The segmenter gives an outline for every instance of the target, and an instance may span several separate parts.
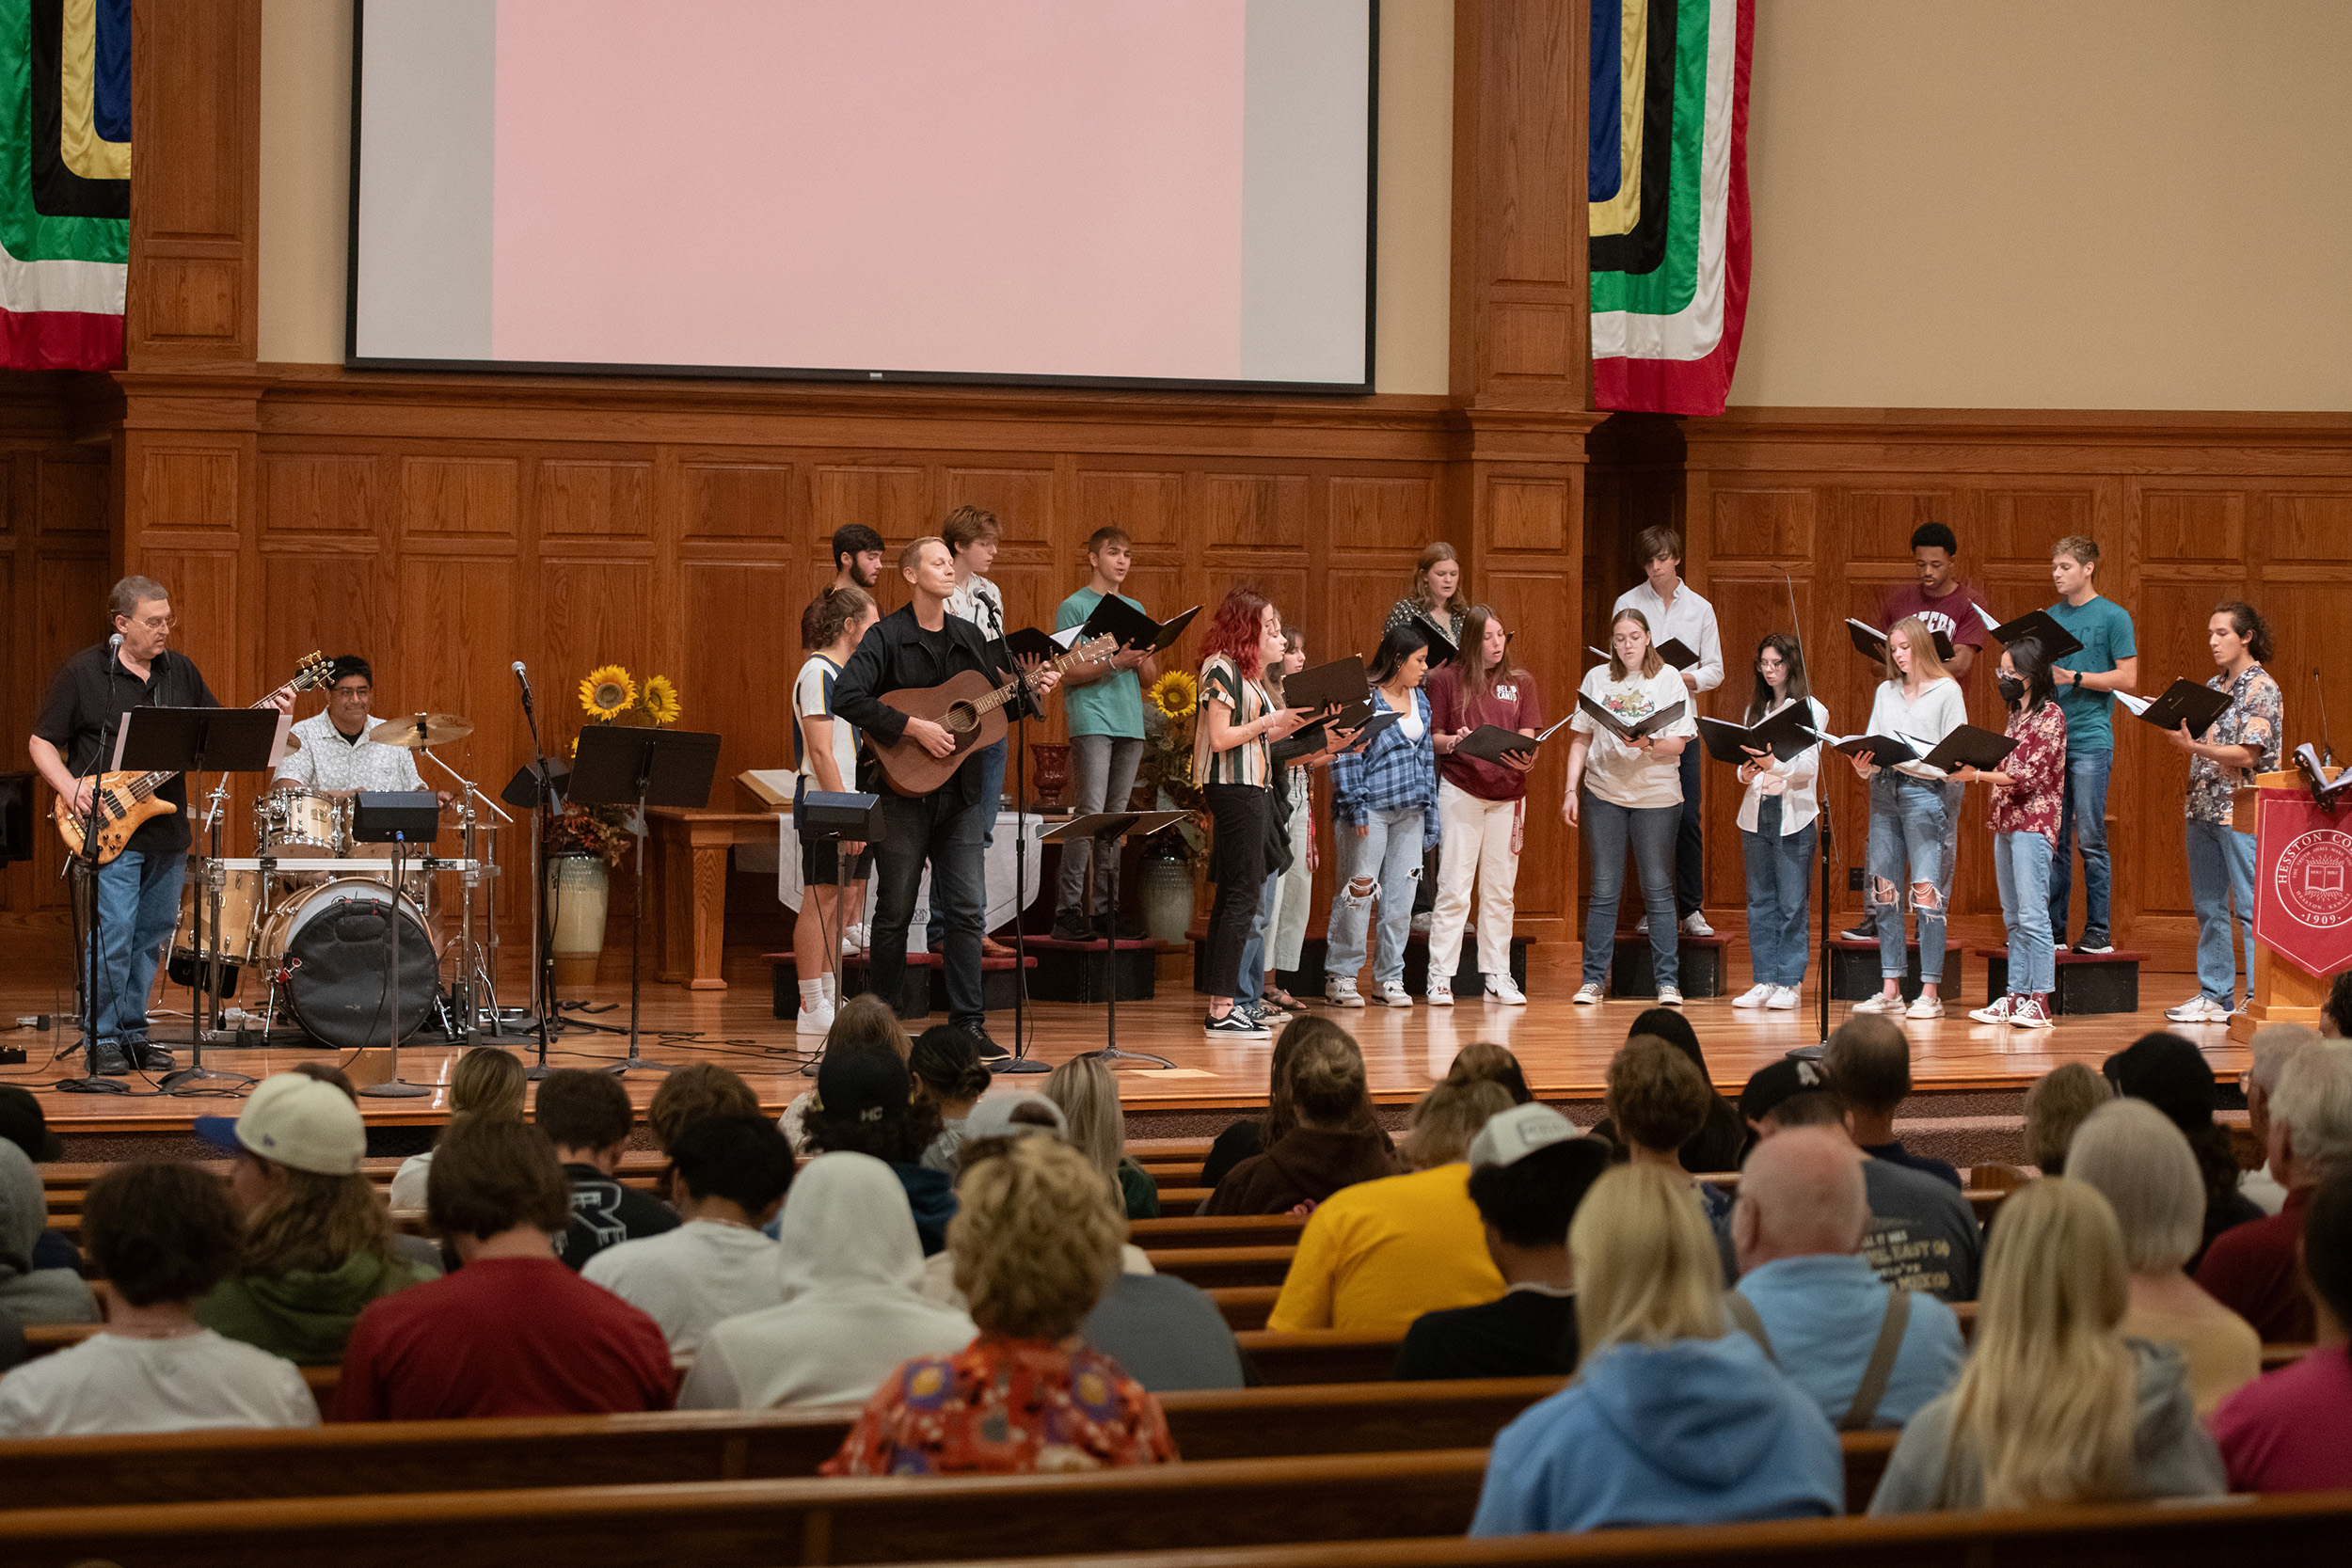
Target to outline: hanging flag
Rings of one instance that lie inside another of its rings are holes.
[[[0,0],[0,368],[108,370],[121,365],[128,250],[131,0]]]
[[[1755,0],[1594,0],[1590,81],[1589,247],[1595,402],[1599,408],[1712,415],[1723,412],[1740,345],[1749,280],[1750,231],[1744,144]]]

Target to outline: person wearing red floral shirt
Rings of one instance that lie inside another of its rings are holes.
[[[960,1353],[908,1360],[882,1383],[822,1474],[833,1476],[1053,1472],[1165,1463],[1178,1458],[1159,1402],[1110,1357],[1083,1344],[1077,1331],[1120,1267],[1125,1221],[1102,1173],[1077,1150],[1051,1136],[1014,1139],[998,1153],[983,1143],[967,1147],[957,1215],[947,1231],[956,1286],[964,1295],[980,1336]]]
[[[1993,784],[1988,821],[1994,836],[1996,879],[2009,942],[2007,995],[1968,1015],[1977,1022],[2030,1029],[2053,1026],[2050,997],[2055,989],[2055,954],[2048,912],[2048,882],[2056,849],[2066,778],[2067,723],[2055,697],[2048,664],[2039,641],[2023,637],[2006,648],[1998,663],[1997,687],[2010,709],[2004,735],[2017,743],[1995,772],[1963,766],[1952,772],[1957,781]]]

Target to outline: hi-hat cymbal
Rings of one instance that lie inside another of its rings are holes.
[[[368,738],[374,742],[408,749],[418,749],[454,742],[470,736],[475,726],[463,717],[450,714],[419,713],[414,715],[384,721],[370,730]]]

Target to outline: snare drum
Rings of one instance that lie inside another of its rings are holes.
[[[261,856],[298,856],[309,850],[315,857],[339,857],[348,853],[347,804],[314,789],[299,788],[276,792],[263,797],[255,805],[255,830]]]

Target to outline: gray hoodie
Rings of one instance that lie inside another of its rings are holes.
[[[2228,1492],[2227,1475],[2214,1441],[2197,1418],[2183,1355],[2173,1347],[2130,1338],[2137,1367],[2134,1496],[2143,1498],[2220,1496]],[[1947,1393],[1925,1404],[1905,1427],[1868,1509],[1871,1516],[1983,1508],[1984,1481],[1979,1456],[1970,1448],[1951,1449],[1956,1394]]]
[[[45,1196],[38,1170],[19,1146],[0,1139],[0,1307],[24,1324],[96,1323],[99,1319],[96,1304],[87,1286],[71,1270],[32,1268],[32,1251],[46,1223]]]

